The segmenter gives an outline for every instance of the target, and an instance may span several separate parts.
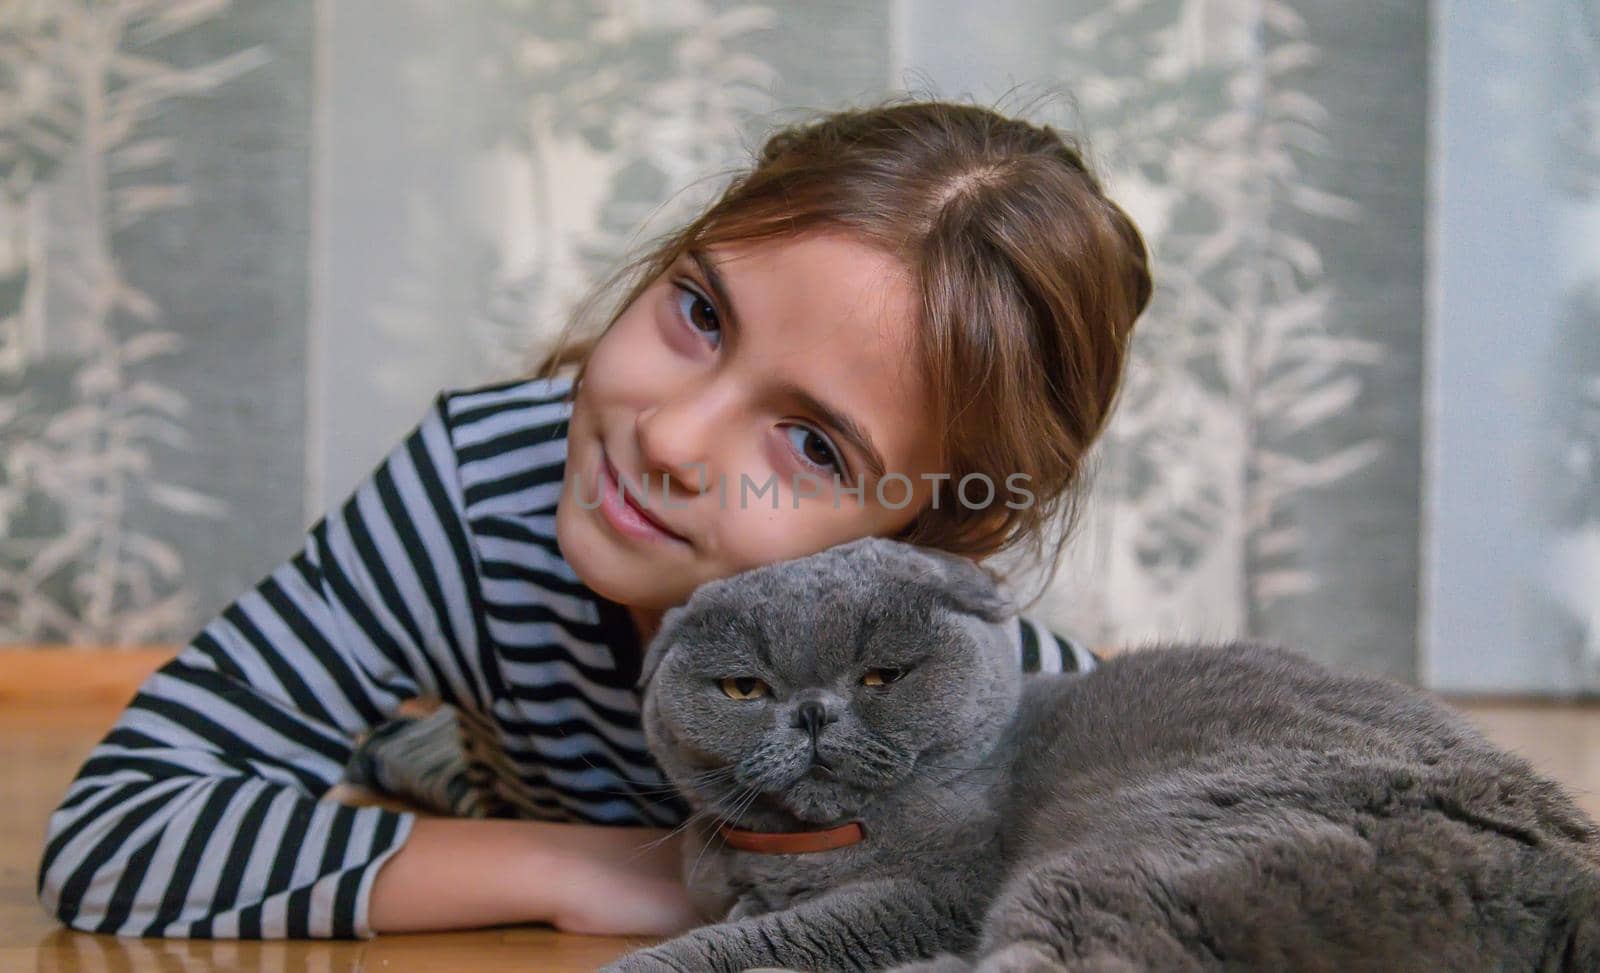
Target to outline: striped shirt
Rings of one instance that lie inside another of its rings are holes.
[[[73,929],[122,935],[209,938],[369,938],[368,903],[374,876],[408,838],[417,815],[375,806],[355,807],[322,798],[348,773],[365,783],[411,780],[417,798],[460,814],[671,827],[689,813],[679,798],[661,796],[665,782],[643,743],[637,681],[642,652],[628,609],[587,588],[559,554],[553,522],[564,475],[570,378],[503,383],[439,394],[421,421],[343,503],[312,526],[300,550],[211,620],[173,660],[151,675],[81,768],[49,822],[37,884],[42,905]],[[1082,646],[1021,615],[1012,630],[1020,667],[1029,672],[1083,671],[1096,661]],[[396,720],[402,703],[422,696],[445,704],[425,720]]]

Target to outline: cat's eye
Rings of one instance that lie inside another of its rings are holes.
[[[769,687],[762,679],[751,677],[729,677],[721,679],[720,684],[723,691],[728,697],[739,700],[751,700],[765,697],[769,692]]]
[[[862,684],[871,687],[879,687],[891,684],[903,676],[905,670],[893,668],[876,668],[867,671],[863,676]]]

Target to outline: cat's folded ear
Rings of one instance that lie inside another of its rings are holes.
[[[648,642],[641,665],[640,674],[635,686],[637,690],[643,691],[675,639],[679,628],[688,609],[686,605],[677,605],[666,610],[655,634]]]
[[[875,561],[880,570],[886,570],[891,578],[900,579],[914,586],[930,588],[953,608],[991,622],[1005,621],[1016,613],[1013,599],[993,574],[973,559],[933,548],[915,545],[889,538],[873,537],[854,542],[853,546]]]

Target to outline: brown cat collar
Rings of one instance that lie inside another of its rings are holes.
[[[727,846],[738,850],[769,854],[791,854],[824,851],[855,844],[865,839],[864,827],[858,820],[825,830],[794,832],[759,832],[735,828],[724,822],[719,822],[716,830]]]

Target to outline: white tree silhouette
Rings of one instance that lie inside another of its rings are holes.
[[[1362,367],[1379,360],[1380,344],[1339,335],[1327,315],[1331,295],[1315,245],[1281,225],[1287,210],[1347,220],[1359,212],[1352,201],[1317,190],[1302,176],[1298,152],[1323,148],[1324,109],[1296,86],[1296,73],[1318,57],[1300,15],[1278,0],[1118,0],[1070,23],[1063,33],[1063,78],[1079,98],[1081,117],[1066,124],[1085,127],[1111,192],[1140,224],[1154,253],[1157,293],[1138,329],[1123,401],[1095,457],[1101,472],[1061,578],[1044,611],[1093,639],[1123,641],[1191,634],[1222,636],[1253,632],[1261,607],[1315,589],[1316,573],[1299,559],[1304,534],[1285,512],[1295,494],[1336,484],[1375,459],[1383,444],[1369,438],[1317,455],[1305,455],[1295,436],[1348,409],[1363,392]]]
[[[128,527],[127,510],[136,497],[190,516],[220,516],[226,508],[214,498],[163,479],[152,466],[152,445],[188,448],[184,396],[140,374],[142,363],[182,349],[182,335],[162,327],[161,309],[121,273],[113,246],[113,237],[149,214],[188,203],[187,187],[162,180],[159,171],[177,152],[171,140],[144,135],[142,125],[164,101],[207,93],[267,60],[258,47],[182,70],[139,53],[142,46],[220,15],[227,0],[128,0],[115,4],[63,0],[50,4],[9,4],[0,10],[0,174],[0,559],[0,643],[53,641],[122,645],[175,638],[194,623],[195,608],[178,550],[160,538]]]
[[[740,161],[740,128],[753,115],[770,108],[774,69],[737,49],[738,38],[776,22],[772,9],[749,4],[719,10],[703,0],[681,0],[647,5],[612,3],[552,5],[520,0],[496,0],[479,11],[490,20],[472,69],[501,110],[487,120],[471,165],[474,199],[442,200],[414,192],[408,202],[407,267],[422,276],[439,263],[438,242],[464,232],[442,233],[463,212],[477,215],[477,225],[467,228],[479,277],[468,297],[474,312],[461,335],[472,375],[508,375],[527,362],[529,348],[551,337],[566,323],[579,300],[636,242],[704,201],[703,186],[667,200],[668,193]],[[380,327],[402,348],[425,349],[439,326],[429,282],[406,274],[376,307]],[[381,365],[393,387],[412,385],[425,363],[402,353]]]
[[[1559,611],[1565,614],[1579,634],[1580,667],[1592,685],[1600,684],[1600,264],[1579,262],[1584,269],[1570,283],[1564,303],[1564,319],[1556,351],[1552,425],[1557,438],[1553,504],[1555,535],[1546,581]],[[1579,84],[1563,98],[1555,123],[1559,147],[1557,181],[1574,210],[1600,207],[1600,6],[1571,3],[1564,8],[1568,29],[1561,32],[1579,72]],[[1594,254],[1600,246],[1592,234],[1600,229],[1600,220],[1592,216],[1585,225],[1589,237],[1565,242],[1580,253]]]

